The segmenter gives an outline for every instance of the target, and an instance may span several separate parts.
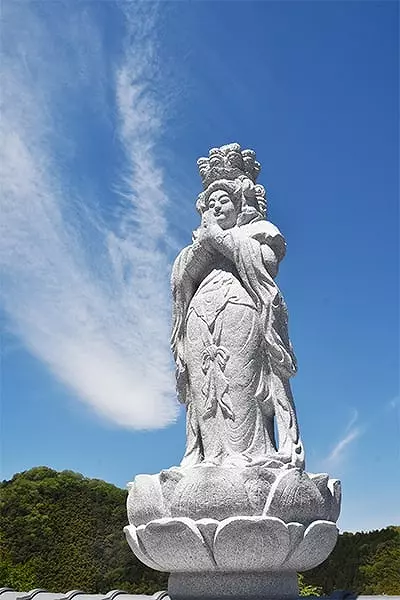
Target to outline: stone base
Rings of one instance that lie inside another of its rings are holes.
[[[168,593],[171,600],[280,600],[297,600],[299,593],[296,572],[272,572],[268,573],[256,572],[218,572],[198,573],[171,573],[168,584]]]

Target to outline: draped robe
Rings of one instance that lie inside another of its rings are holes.
[[[176,364],[177,389],[179,399],[187,407],[187,447],[181,466],[191,466],[204,461],[213,464],[289,464],[304,467],[304,455],[289,380],[297,371],[296,361],[288,334],[286,304],[274,280],[275,273],[268,259],[272,250],[278,264],[285,255],[285,241],[277,228],[270,222],[259,219],[245,225],[225,230],[210,253],[196,242],[181,251],[175,262],[172,275],[173,313],[172,348]]]

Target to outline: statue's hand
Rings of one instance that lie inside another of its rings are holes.
[[[217,235],[223,231],[217,222],[213,210],[208,210],[203,213],[202,218],[201,226],[197,231],[198,235],[197,240],[201,245],[203,245],[209,249],[212,247],[212,243],[215,239]]]

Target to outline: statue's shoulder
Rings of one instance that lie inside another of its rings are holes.
[[[271,222],[264,220],[259,220],[243,226],[242,228],[247,235],[257,240],[262,244],[267,244],[273,249],[277,256],[278,260],[282,260],[286,252],[286,243],[284,238],[279,229]]]
[[[274,224],[269,221],[262,219],[255,221],[243,226],[243,229],[245,229],[251,237],[256,237],[256,236],[273,238],[277,236],[282,236],[282,235],[278,228]]]

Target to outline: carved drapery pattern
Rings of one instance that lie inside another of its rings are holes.
[[[225,368],[229,358],[229,352],[224,347],[211,344],[204,349],[202,356],[202,370],[205,376],[205,381],[202,387],[202,392],[206,399],[206,410],[204,418],[208,418],[215,415],[219,406],[224,417],[234,420],[234,414],[231,401],[228,394],[229,386],[228,380],[224,374]]]

